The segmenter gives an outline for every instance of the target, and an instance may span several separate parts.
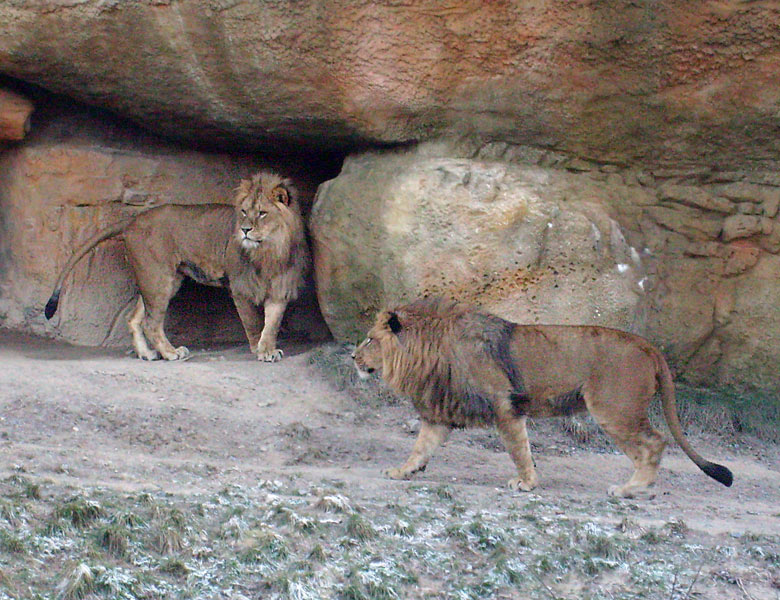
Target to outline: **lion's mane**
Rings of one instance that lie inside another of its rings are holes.
[[[522,381],[510,355],[510,339],[516,325],[499,317],[442,298],[424,298],[395,311],[386,311],[378,314],[376,331],[382,348],[383,376],[390,386],[398,392],[410,397],[422,418],[432,423],[445,423],[456,427],[487,426],[493,424],[495,419],[491,394],[480,381],[480,372],[489,369],[499,369],[509,380],[516,393],[522,393]]]

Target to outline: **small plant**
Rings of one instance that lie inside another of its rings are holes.
[[[167,525],[163,525],[157,529],[154,538],[154,546],[157,552],[163,555],[173,554],[181,551],[184,546],[182,535],[178,528]]]
[[[588,415],[574,415],[564,418],[559,421],[560,428],[573,439],[576,444],[591,447],[606,447],[611,444],[607,436],[594,420]]]
[[[161,572],[178,577],[186,577],[190,572],[190,570],[182,560],[178,558],[170,558],[161,562],[159,569]]]
[[[308,558],[313,561],[319,562],[323,562],[327,560],[327,555],[322,545],[318,543],[311,550],[308,555]]]
[[[99,528],[96,535],[98,544],[110,554],[117,558],[121,558],[125,556],[127,552],[129,543],[129,534],[126,528],[116,524],[110,524]]]
[[[311,428],[300,422],[292,422],[281,430],[281,434],[289,438],[299,441],[305,441],[310,439],[311,435]]]
[[[339,494],[334,495],[329,495],[321,496],[317,501],[314,506],[319,509],[327,512],[348,513],[352,513],[353,509],[348,498]]]
[[[393,531],[398,535],[406,537],[410,537],[414,536],[415,532],[415,528],[414,524],[404,520],[400,519],[395,522],[393,527]]]
[[[54,516],[55,520],[61,519],[67,521],[77,528],[82,528],[86,526],[103,515],[103,508],[96,502],[80,498],[76,498],[55,509]]]
[[[347,521],[346,527],[347,533],[351,538],[363,542],[373,539],[377,536],[377,532],[370,522],[360,515],[356,513],[350,515]]]
[[[0,551],[18,554],[25,552],[25,545],[23,539],[11,532],[0,529]]]
[[[626,548],[610,536],[601,534],[588,533],[586,537],[586,551],[592,555],[611,560],[625,560],[627,553]]]
[[[79,600],[96,591],[96,579],[92,568],[85,563],[80,563],[63,579],[57,587],[57,600]]]
[[[147,523],[139,516],[133,512],[129,511],[123,511],[112,516],[110,520],[111,523],[129,530],[143,528]]]
[[[13,527],[18,527],[21,520],[21,508],[12,501],[4,499],[0,499],[0,518]]]
[[[452,500],[454,497],[453,491],[451,487],[446,485],[441,485],[435,489],[435,494],[436,492],[437,497],[443,500]]]
[[[25,480],[22,486],[22,493],[24,497],[33,500],[41,500],[41,486],[38,484],[31,481]]]
[[[655,545],[660,543],[664,540],[664,536],[654,529],[650,529],[641,534],[639,539],[646,543]]]
[[[247,563],[273,563],[286,558],[290,555],[290,551],[284,539],[279,535],[267,528],[251,530],[240,544],[241,547],[238,556],[241,561]]]
[[[668,522],[665,526],[671,535],[678,537],[685,537],[689,532],[689,528],[685,522],[680,518]]]

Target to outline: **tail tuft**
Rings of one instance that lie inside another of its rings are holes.
[[[708,462],[701,468],[706,474],[729,488],[733,482],[733,474],[729,469],[719,464]]]
[[[60,294],[60,289],[54,291],[54,292],[48,301],[45,307],[44,314],[47,320],[50,320],[54,315],[58,307]]]

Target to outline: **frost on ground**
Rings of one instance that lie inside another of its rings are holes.
[[[381,470],[401,463],[413,444],[414,415],[409,407],[378,388],[348,389],[311,365],[311,352],[292,352],[278,365],[260,365],[240,348],[197,352],[186,364],[146,363],[112,352],[71,348],[13,338],[0,347],[0,598],[206,598],[381,599],[404,598],[543,598],[774,599],[780,594],[780,483],[777,447],[746,438],[738,441],[701,436],[693,439],[700,451],[734,468],[735,486],[726,490],[703,475],[678,451],[667,452],[655,499],[641,502],[607,498],[606,488],[629,476],[628,461],[605,445],[579,445],[571,435],[535,423],[532,433],[541,486],[534,494],[515,493],[501,487],[512,474],[511,462],[492,432],[460,432],[434,457],[427,471],[408,483],[383,479]],[[337,360],[336,370],[348,372],[349,365]]]
[[[105,490],[63,490],[45,483],[31,497],[29,479],[14,475],[2,482],[3,516],[0,525],[3,582],[6,597],[99,598],[348,598],[353,599],[434,598],[674,598],[708,591],[703,597],[727,597],[742,585],[757,599],[777,584],[780,544],[777,535],[726,536],[716,541],[691,531],[681,519],[644,527],[633,518],[635,506],[606,500],[591,506],[598,520],[566,515],[565,504],[528,494],[518,499],[501,492],[492,507],[481,506],[473,493],[463,493],[455,486],[414,485],[402,487],[394,497],[385,499],[350,493],[342,481],[308,481],[295,476],[273,481],[260,481],[250,488],[231,486],[212,494],[119,493]]]

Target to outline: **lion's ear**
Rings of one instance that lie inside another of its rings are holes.
[[[278,202],[286,206],[290,204],[290,196],[287,189],[281,186],[278,186],[273,190],[272,195],[274,201]]]
[[[398,316],[395,312],[390,312],[388,317],[387,324],[390,329],[392,333],[397,335],[403,328]]]

